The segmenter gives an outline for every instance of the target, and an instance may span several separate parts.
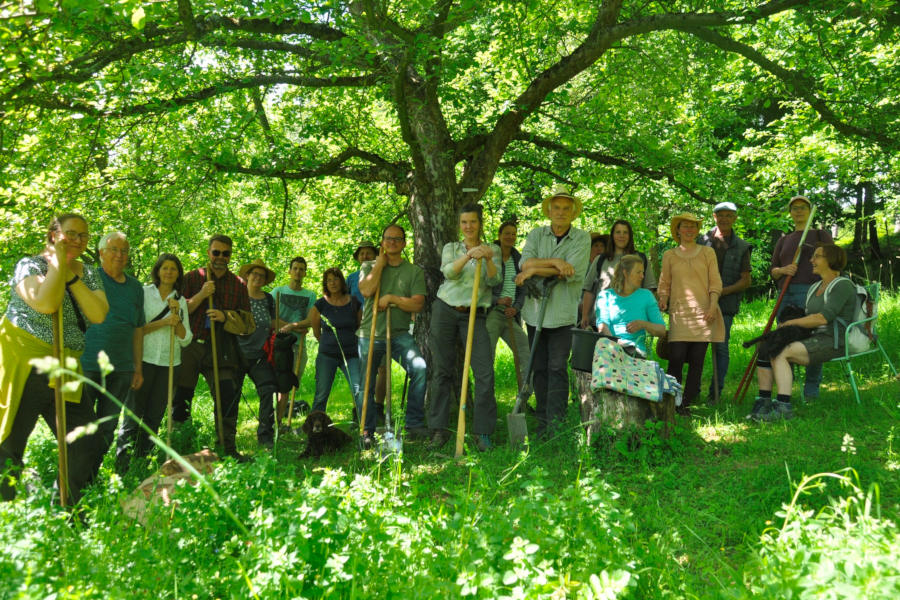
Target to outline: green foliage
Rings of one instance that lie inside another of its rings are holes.
[[[748,591],[755,596],[790,598],[858,598],[881,599],[896,598],[900,592],[900,569],[896,560],[900,549],[900,535],[896,526],[891,520],[881,517],[877,489],[864,493],[853,479],[855,475],[849,468],[837,474],[831,473],[806,477],[798,484],[795,497],[776,514],[783,522],[781,528],[767,528],[762,537],[759,557],[745,575]],[[836,479],[844,493],[830,500],[822,509],[806,508],[800,502],[800,496],[809,494],[811,489],[824,488],[827,481]]]

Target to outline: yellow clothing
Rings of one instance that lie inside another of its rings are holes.
[[[54,353],[50,345],[12,324],[7,318],[3,317],[0,321],[0,444],[4,441],[10,433],[20,402],[25,383],[32,369],[31,359],[50,356]],[[64,391],[64,397],[67,402],[79,402],[81,397],[81,385],[75,392]],[[66,356],[78,358],[82,352],[66,349]]]
[[[660,296],[668,296],[669,324],[668,341],[681,342],[724,342],[724,321],[720,310],[713,322],[708,322],[703,318],[709,306],[709,293],[714,292],[722,293],[722,283],[715,252],[711,247],[696,246],[697,251],[686,258],[679,249],[668,250],[663,254],[662,268],[658,290]]]

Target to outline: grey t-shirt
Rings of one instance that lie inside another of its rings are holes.
[[[53,344],[52,323],[52,315],[40,313],[29,306],[14,289],[21,281],[32,275],[46,275],[48,271],[48,263],[43,255],[22,258],[17,264],[10,285],[12,290],[6,316],[12,324],[48,344]],[[84,332],[80,329],[74,307],[68,293],[63,296],[63,337],[65,347],[79,352],[84,349]],[[103,290],[102,281],[96,268],[84,265],[82,280],[90,290]],[[78,310],[86,327],[89,323],[79,306]]]
[[[856,294],[855,287],[850,280],[844,277],[839,277],[833,283],[831,290],[827,292],[828,298],[827,304],[825,300],[825,293],[818,295],[814,292],[810,296],[806,304],[806,314],[821,314],[826,318],[827,325],[816,334],[833,338],[835,333],[834,322],[836,318],[841,318],[845,324],[852,323],[856,306]],[[838,327],[838,347],[844,347],[844,334],[845,327]],[[820,285],[817,290],[821,289]]]

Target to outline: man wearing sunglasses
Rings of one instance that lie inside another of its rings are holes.
[[[249,334],[255,327],[250,310],[249,296],[245,283],[228,269],[232,253],[232,239],[224,235],[215,235],[210,238],[208,246],[208,264],[186,274],[184,280],[184,295],[187,301],[193,340],[183,352],[173,403],[173,420],[177,425],[190,420],[193,395],[200,373],[206,380],[215,405],[215,389],[211,327],[216,327],[216,348],[224,447],[224,453],[242,462],[247,459],[236,450],[236,438],[239,394],[235,393],[235,378],[239,357],[236,336]]]

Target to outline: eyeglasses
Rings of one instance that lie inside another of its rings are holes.
[[[64,237],[71,240],[77,240],[83,243],[87,243],[90,239],[90,234],[86,233],[80,233],[76,231],[72,230],[68,230],[63,232]]]
[[[223,250],[213,249],[212,251],[211,249],[211,254],[215,257],[217,257],[221,256],[225,258],[229,258],[231,256],[232,252],[231,250]]]
[[[128,255],[129,253],[129,249],[127,248],[107,247],[103,250],[110,252],[121,255]]]
[[[405,241],[405,238],[401,236],[396,237],[392,236],[385,236],[384,235],[383,240],[389,242],[400,243]]]

